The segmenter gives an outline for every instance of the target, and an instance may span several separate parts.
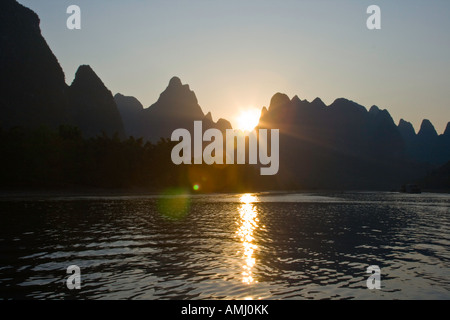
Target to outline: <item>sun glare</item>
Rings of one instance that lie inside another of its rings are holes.
[[[259,220],[258,217],[258,213],[253,203],[258,202],[258,198],[251,194],[245,194],[240,197],[241,206],[238,209],[240,215],[239,228],[237,232],[241,240],[243,248],[243,263],[242,282],[246,284],[258,283],[253,276],[253,269],[256,264],[256,260],[254,256],[254,251],[258,249],[253,233],[258,227]]]
[[[248,109],[244,111],[241,112],[237,118],[237,125],[238,125],[237,129],[250,132],[258,125],[261,113],[260,110],[256,109],[252,108],[254,109]]]

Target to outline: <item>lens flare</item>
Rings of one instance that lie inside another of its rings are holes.
[[[190,198],[186,190],[182,189],[166,189],[161,195],[158,199],[157,204],[158,212],[164,217],[170,220],[179,220],[185,217],[189,211],[190,205]]]

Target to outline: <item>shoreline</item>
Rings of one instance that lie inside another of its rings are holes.
[[[0,200],[4,200],[10,198],[36,198],[59,197],[110,197],[133,196],[139,197],[142,196],[155,196],[164,195],[164,190],[152,190],[141,188],[108,189],[104,188],[95,188],[88,187],[84,188],[22,188],[0,189]],[[246,193],[277,194],[313,193],[317,194],[324,193],[362,193],[367,192],[382,193],[403,193],[401,191],[383,190],[359,189],[351,189],[347,190],[339,189],[307,189],[303,190],[263,190],[233,191],[216,192],[210,193],[193,192],[179,193],[198,196],[207,195],[243,194]],[[450,189],[424,189],[421,194],[450,194]]]

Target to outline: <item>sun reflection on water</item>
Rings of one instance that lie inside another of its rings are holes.
[[[253,269],[256,263],[254,256],[254,252],[257,248],[253,234],[254,230],[258,227],[258,222],[257,211],[253,203],[258,202],[258,198],[256,196],[249,194],[245,194],[240,197],[241,206],[238,209],[240,215],[239,224],[239,228],[236,233],[240,238],[243,248],[243,256],[244,260],[242,276],[242,282],[246,284],[250,284],[258,282],[253,278]]]

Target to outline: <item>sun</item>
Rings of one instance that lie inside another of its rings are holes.
[[[241,112],[237,118],[237,129],[250,132],[258,125],[261,113],[261,111],[255,108],[245,110]]]

